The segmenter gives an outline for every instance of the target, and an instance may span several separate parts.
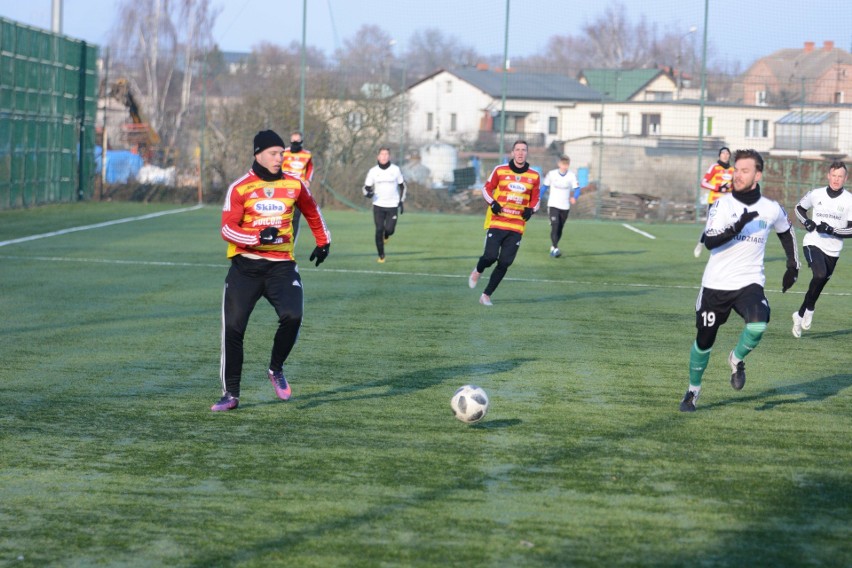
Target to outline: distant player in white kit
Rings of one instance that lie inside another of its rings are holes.
[[[690,352],[689,369],[689,387],[680,405],[680,412],[693,412],[701,389],[701,383],[719,327],[726,322],[732,309],[742,317],[746,325],[736,345],[729,355],[728,360],[731,367],[731,385],[736,390],[742,390],[746,380],[744,358],[759,344],[770,318],[770,307],[764,292],[764,259],[766,243],[771,231],[777,233],[786,255],[786,270],[782,282],[782,292],[786,292],[796,281],[799,268],[795,235],[786,212],[780,204],[761,195],[759,183],[762,178],[763,157],[756,150],[737,150],[734,160],[733,192],[722,196],[710,210],[705,232],[704,244],[711,252],[703,275],[702,284],[696,303],[696,319],[697,335]]]
[[[844,162],[836,161],[829,166],[828,186],[813,189],[800,200],[796,208],[796,216],[808,231],[803,240],[803,253],[812,272],[812,278],[802,304],[797,312],[792,313],[793,324],[792,333],[795,338],[801,337],[802,330],[810,330],[816,302],[833,273],[843,246],[843,239],[852,237],[852,195],[843,188],[848,176],[847,168]],[[811,210],[811,219],[807,215],[807,210]]]
[[[375,240],[379,263],[385,263],[385,244],[395,231],[398,215],[403,214],[406,194],[406,186],[400,168],[390,162],[390,149],[386,147],[381,147],[377,157],[377,164],[368,171],[365,181],[363,190],[364,196],[372,200],[375,228]]]
[[[558,246],[563,233],[564,226],[570,212],[571,205],[575,203],[574,193],[579,186],[578,180],[573,172],[569,171],[570,159],[566,154],[559,157],[558,168],[548,172],[542,183],[542,191],[549,190],[548,205],[548,212],[551,225],[551,239],[550,256],[557,259],[562,255]]]

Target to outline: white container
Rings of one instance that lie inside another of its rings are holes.
[[[454,182],[453,170],[457,168],[458,153],[455,147],[451,145],[438,142],[436,142],[420,148],[421,161],[424,166],[428,167],[431,172],[431,185],[436,188],[450,185]]]

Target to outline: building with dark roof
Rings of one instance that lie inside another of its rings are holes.
[[[601,93],[568,76],[556,74],[496,71],[483,67],[437,71],[412,85],[406,91],[407,124],[411,144],[416,145],[439,141],[450,143],[466,150],[499,151],[501,125],[505,119],[505,144],[509,145],[516,139],[525,139],[531,148],[544,148],[558,139],[560,108],[582,102],[601,101]],[[505,116],[501,116],[504,80],[505,84]]]

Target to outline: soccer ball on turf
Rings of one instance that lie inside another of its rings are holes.
[[[455,417],[459,420],[466,423],[474,423],[480,421],[487,413],[489,406],[489,401],[487,393],[480,387],[473,385],[464,385],[457,390],[451,399],[450,404]]]

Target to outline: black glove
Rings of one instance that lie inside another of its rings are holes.
[[[807,231],[810,232],[814,231],[817,227],[817,225],[813,220],[809,219],[805,219],[805,220],[803,224]]]
[[[719,192],[724,193],[730,192],[731,187],[730,183],[726,182],[726,183],[721,184],[718,189]]]
[[[526,207],[522,213],[522,217],[525,221],[529,221],[535,211],[532,208]]]
[[[500,203],[495,200],[491,203],[490,208],[493,214],[498,215],[502,212],[503,208],[500,204]]]
[[[740,233],[747,224],[751,221],[759,216],[759,213],[755,211],[750,212],[745,208],[744,208],[742,216],[737,220],[733,226],[736,234]]]
[[[316,260],[315,266],[319,266],[328,256],[330,247],[330,243],[322,246],[316,246],[309,258],[310,262]]]
[[[277,238],[279,230],[275,227],[267,227],[260,232],[259,236],[260,240],[260,244],[268,245],[269,244],[273,244]]]
[[[817,232],[822,234],[833,235],[835,230],[833,227],[822,221],[816,228]]]
[[[787,268],[783,276],[782,281],[782,293],[786,292],[789,289],[794,285],[797,280],[799,269],[794,267],[792,268]]]
[[[404,212],[404,205],[402,201],[400,201],[399,204],[399,213],[401,216]]]
[[[372,186],[365,186],[364,189],[364,194],[366,198],[372,198],[374,195],[374,187]]]

